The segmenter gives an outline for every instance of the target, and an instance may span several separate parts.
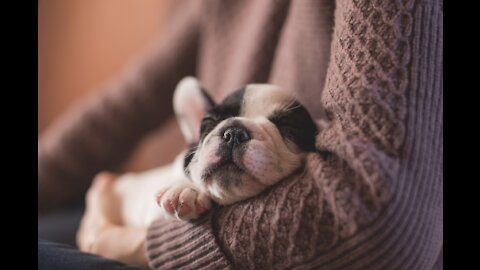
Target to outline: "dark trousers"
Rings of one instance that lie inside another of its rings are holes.
[[[95,255],[82,252],[76,248],[75,237],[83,211],[82,207],[72,210],[59,212],[46,216],[39,217],[38,222],[38,270],[59,270],[63,269],[74,270],[111,270],[115,269],[128,270],[138,270],[139,268],[127,265]]]

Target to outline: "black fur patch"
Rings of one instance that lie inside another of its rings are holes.
[[[215,102],[213,100],[210,96],[205,89],[202,88],[200,89],[203,96],[207,102],[209,107],[210,108],[215,106]]]
[[[190,144],[186,154],[185,154],[183,167],[186,174],[188,177],[190,174],[190,172],[187,168],[191,161],[197,148],[198,144]]]
[[[207,112],[202,120],[200,128],[200,143],[208,135],[210,131],[214,129],[216,125],[225,119],[238,116],[240,112],[243,98],[245,92],[245,88],[241,88],[225,98],[221,103],[213,107]]]
[[[294,102],[290,107],[284,110],[274,112],[269,118],[270,121],[275,124],[283,137],[288,139],[298,145],[300,149],[310,152],[315,151],[315,138],[318,132],[316,125],[308,112],[300,103]]]

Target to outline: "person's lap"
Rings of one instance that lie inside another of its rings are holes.
[[[121,270],[133,269],[138,270],[139,268],[127,265],[95,255],[82,252],[76,248],[75,237],[83,212],[83,208],[79,207],[74,209],[59,212],[38,218],[38,270],[46,269],[53,270],[58,269],[87,270],[103,269],[107,270],[112,269],[123,269]]]
[[[38,218],[38,237],[52,242],[62,243],[67,245],[76,246],[76,232],[78,229],[83,212],[83,206],[79,206],[71,209],[58,211]]]

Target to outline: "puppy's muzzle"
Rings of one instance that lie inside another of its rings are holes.
[[[210,176],[220,170],[220,176],[223,175],[224,177],[220,177],[224,183],[226,173],[228,174],[228,178],[233,178],[235,174],[240,174],[245,171],[245,167],[243,163],[243,155],[246,149],[247,144],[252,138],[248,130],[237,122],[230,122],[217,133],[222,138],[218,146],[216,153],[218,160],[206,166],[202,174],[202,179],[207,182],[211,180]]]

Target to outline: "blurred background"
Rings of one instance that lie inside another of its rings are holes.
[[[122,70],[137,57],[144,53],[155,40],[161,37],[165,22],[165,18],[174,0],[68,0],[38,0],[38,136],[62,114],[93,91],[100,91],[103,84],[119,75]],[[166,125],[157,131],[140,144],[130,160],[126,164],[124,170],[139,171],[170,162],[183,146],[183,142],[179,142],[180,130],[172,118]],[[176,138],[174,144],[170,138]]]

